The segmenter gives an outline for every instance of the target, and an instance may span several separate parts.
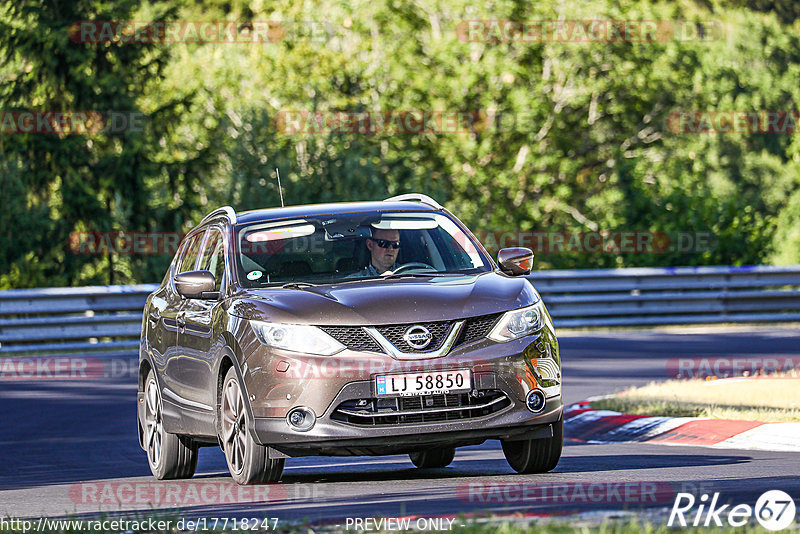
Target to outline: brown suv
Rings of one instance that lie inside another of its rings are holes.
[[[501,249],[497,265],[462,222],[427,196],[412,193],[383,201],[300,206],[235,213],[229,206],[213,212],[185,237],[160,287],[146,299],[141,336],[137,432],[155,478],[190,478],[195,471],[199,446],[220,444],[234,481],[242,484],[280,480],[286,457],[317,455],[382,455],[407,453],[418,468],[444,467],[453,460],[456,448],[498,438],[511,468],[522,473],[550,471],[559,462],[563,438],[560,359],[552,320],[528,278],[533,257],[530,249]]]

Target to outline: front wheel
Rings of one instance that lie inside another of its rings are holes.
[[[453,461],[455,454],[455,447],[436,447],[423,451],[413,452],[409,455],[412,462],[417,468],[440,468],[445,467]]]
[[[190,438],[166,432],[163,427],[163,410],[161,397],[153,370],[149,371],[145,383],[144,440],[150,469],[154,477],[160,480],[191,478],[195,473],[198,455],[198,447]]]
[[[553,425],[553,436],[549,438],[518,441],[501,441],[503,452],[510,466],[517,472],[522,474],[541,473],[548,472],[555,468],[560,459],[563,445],[563,418]]]
[[[221,418],[222,442],[227,464],[232,477],[237,484],[252,484],[279,481],[282,475],[285,459],[269,459],[266,447],[259,445],[252,437],[248,429],[249,416],[245,404],[244,396],[234,369],[230,368],[227,373],[223,384],[220,414]]]

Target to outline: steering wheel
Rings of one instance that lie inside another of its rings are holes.
[[[406,271],[411,269],[420,268],[436,272],[435,268],[425,263],[419,262],[410,262],[401,265],[396,268],[391,274],[398,274]]]

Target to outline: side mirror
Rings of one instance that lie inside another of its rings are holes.
[[[177,290],[180,295],[186,298],[197,299],[214,299],[219,298],[219,292],[215,292],[215,277],[209,270],[199,270],[197,271],[189,271],[178,274],[174,278],[174,282]]]
[[[534,254],[529,248],[515,247],[501,249],[498,254],[498,264],[503,272],[510,275],[516,276],[530,274],[533,263]]]

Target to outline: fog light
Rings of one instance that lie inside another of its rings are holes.
[[[304,407],[298,407],[291,410],[286,416],[287,423],[292,429],[301,432],[310,430],[315,424],[316,417],[314,413],[310,408]]]
[[[546,400],[544,392],[538,389],[532,389],[528,394],[526,400],[526,404],[529,410],[535,413],[541,412],[545,408]]]

